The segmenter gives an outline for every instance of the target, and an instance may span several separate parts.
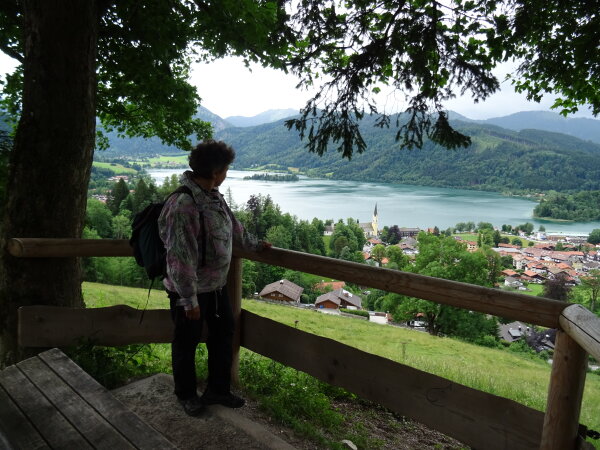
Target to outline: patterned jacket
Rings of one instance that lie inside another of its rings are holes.
[[[163,282],[166,288],[181,295],[178,303],[188,310],[198,306],[197,294],[218,290],[225,285],[232,255],[232,246],[233,242],[249,250],[258,250],[262,247],[255,237],[246,232],[241,223],[236,219],[218,190],[214,189],[210,192],[205,191],[192,180],[192,171],[187,171],[180,177],[180,183],[190,188],[194,197],[184,193],[175,194],[169,197],[165,203],[158,222],[160,236],[164,243],[167,251],[167,276]]]

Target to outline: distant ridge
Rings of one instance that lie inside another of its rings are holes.
[[[275,109],[266,111],[252,117],[238,116],[231,116],[226,118],[225,120],[232,125],[238,127],[247,127],[270,123],[293,116],[298,114],[299,111],[294,109]]]
[[[534,129],[566,134],[577,137],[583,140],[587,140],[600,143],[600,120],[587,118],[576,118],[564,117],[557,113],[545,111],[524,111],[505,116],[493,118],[485,120],[472,120],[472,122],[496,125],[508,129],[518,131],[526,129]],[[464,117],[459,120],[466,120]]]

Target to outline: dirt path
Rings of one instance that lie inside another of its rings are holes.
[[[298,436],[291,430],[276,423],[259,409],[256,402],[247,398],[247,404],[242,408],[233,410],[217,405],[208,407],[207,412],[199,417],[190,417],[185,414],[174,396],[172,376],[165,374],[159,374],[134,382],[112,391],[113,395],[161,433],[180,449],[241,449],[314,450],[324,448]],[[374,447],[381,449],[406,450],[419,449],[461,449],[466,448],[458,442],[420,424],[398,417],[381,407],[358,402],[338,402],[334,406],[345,417],[348,424],[359,422],[367,434],[373,438]]]

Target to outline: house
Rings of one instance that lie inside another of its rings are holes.
[[[501,272],[504,276],[508,277],[512,277],[516,278],[519,276],[517,272],[513,270],[509,269],[506,269]]]
[[[508,324],[500,324],[498,328],[499,338],[511,343],[519,340],[525,336],[531,333],[530,327],[520,322],[516,321]]]
[[[296,284],[284,279],[267,285],[266,285],[259,294],[261,298],[278,301],[299,303],[300,301],[301,295],[304,289]]]
[[[334,225],[327,225],[326,227],[325,225],[324,234],[325,236],[329,236],[333,235],[334,229]]]
[[[376,245],[383,244],[383,243],[380,239],[376,238],[371,238],[366,241],[366,245],[372,247]]]
[[[543,275],[547,274],[549,265],[552,265],[549,263],[547,264],[536,261],[531,261],[526,264],[525,269],[526,272],[532,272]]]
[[[527,270],[522,274],[521,278],[523,281],[527,281],[532,283],[541,284],[545,281],[545,279],[541,274],[531,271]]]
[[[514,277],[509,276],[507,277],[506,277],[504,281],[504,285],[508,287],[521,290],[521,288],[525,288],[522,282],[518,279]]]
[[[518,270],[523,270],[524,266],[526,265],[527,261],[526,257],[520,254],[515,254],[517,255],[513,255],[513,266]]]
[[[421,228],[409,228],[401,227],[403,228],[399,228],[399,231],[400,237],[414,237],[418,235],[421,230],[419,229]]]
[[[585,272],[589,272],[591,270],[600,270],[600,262],[594,261],[587,261],[582,264],[581,269],[581,270]]]
[[[469,252],[475,252],[478,248],[477,242],[473,241],[464,241],[466,244],[468,253]]]
[[[342,288],[327,293],[320,296],[315,300],[315,307],[322,309],[324,308],[329,309],[349,308],[350,309],[362,309],[362,298]]]
[[[405,237],[397,244],[396,244],[405,254],[409,254],[410,255],[418,253],[418,241],[413,237]]]
[[[341,289],[346,286],[344,281],[335,281],[325,282],[323,279],[322,282],[315,285],[315,289],[322,290],[320,291],[333,290],[337,290]]]
[[[506,248],[519,249],[522,247],[520,246],[511,244],[503,243],[499,243],[498,246],[498,248]]]

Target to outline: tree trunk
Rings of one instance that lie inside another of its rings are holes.
[[[25,57],[22,114],[17,130],[14,149],[11,153],[7,201],[0,243],[5,249],[6,239],[12,237],[80,237],[85,216],[87,187],[89,181],[95,138],[96,53],[98,30],[97,2],[88,0],[24,0],[23,4]],[[79,262],[76,258],[50,259],[20,259],[12,257],[3,252],[0,267],[0,367],[16,362],[32,354],[32,350],[17,347],[17,310],[19,306],[36,304],[68,306],[83,306]]]

